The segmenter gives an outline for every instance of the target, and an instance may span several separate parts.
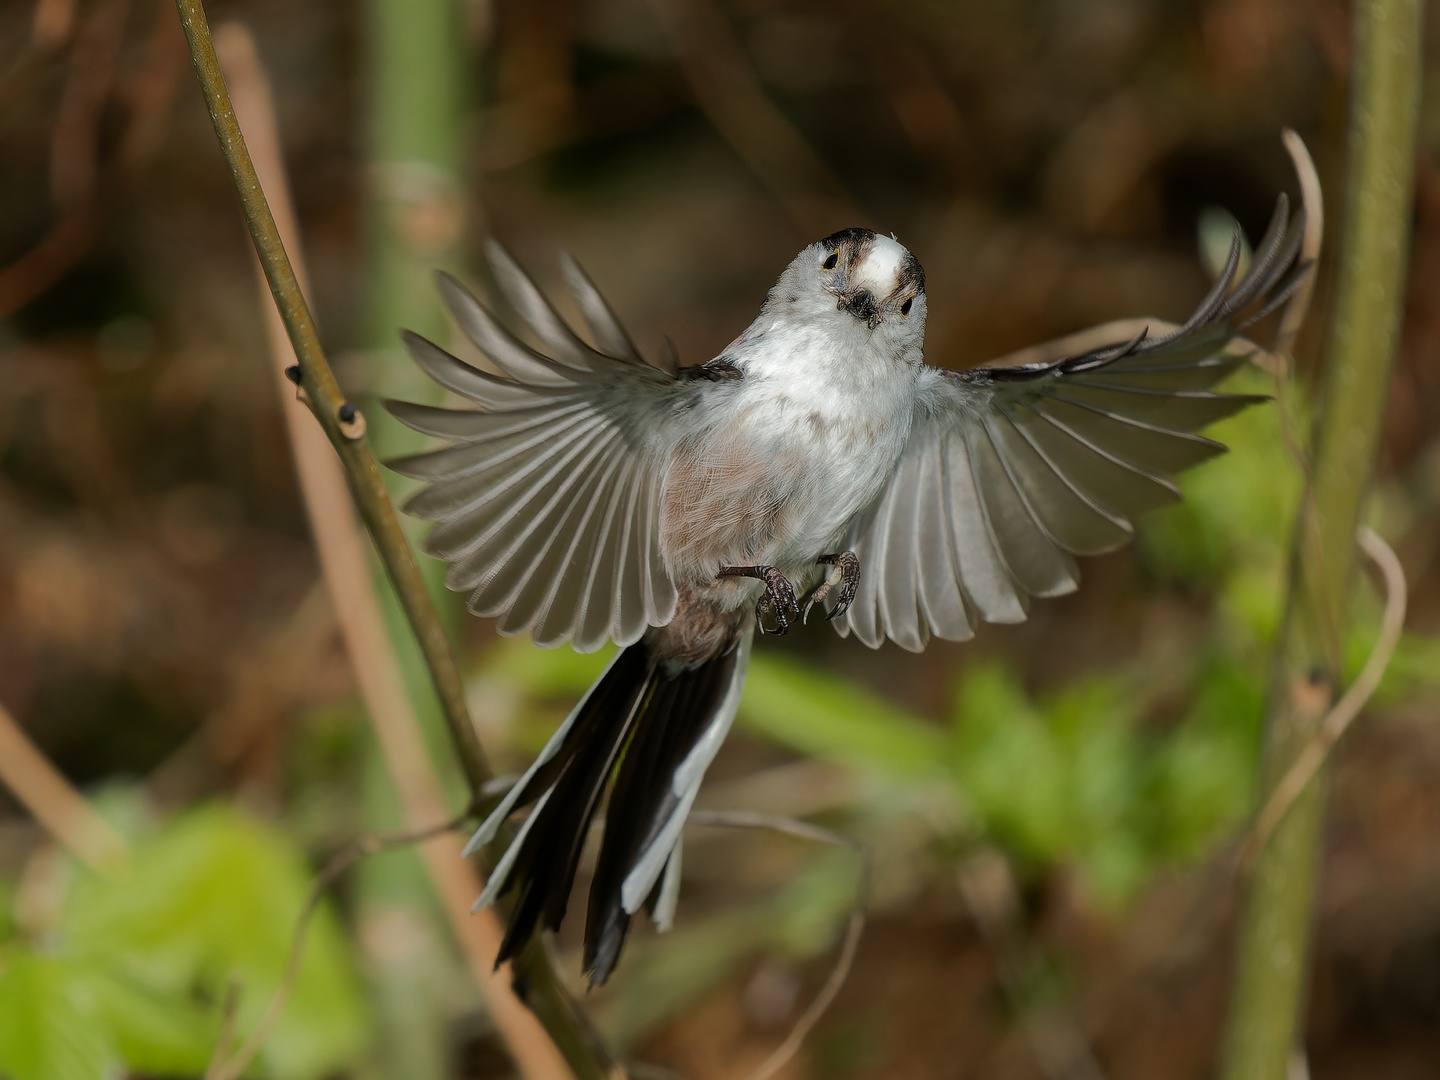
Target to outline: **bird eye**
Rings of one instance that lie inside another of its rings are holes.
[[[838,249],[831,253],[822,265],[824,269],[831,270],[836,267],[838,260]]]
[[[912,308],[914,297],[912,296],[906,299],[901,306],[900,311],[903,316],[908,316]]]

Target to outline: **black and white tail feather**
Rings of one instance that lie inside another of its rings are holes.
[[[670,926],[678,896],[682,829],[705,772],[733,722],[745,676],[753,631],[748,628],[726,652],[700,664],[678,665],[652,655],[644,640],[618,651],[596,683],[556,731],[535,761],[471,838],[466,855],[491,842],[513,810],[534,804],[476,902],[477,909],[514,890],[516,896],[497,964],[517,953],[538,926],[557,930],[564,915],[586,837],[612,770],[615,778],[589,900],[583,951],[584,970],[594,984],[605,983],[615,964],[633,916],[648,902],[652,919],[662,931]]]

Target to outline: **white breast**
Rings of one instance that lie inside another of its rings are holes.
[[[836,551],[852,518],[876,496],[893,471],[908,437],[917,369],[884,356],[872,346],[860,321],[830,317],[808,325],[793,318],[769,327],[758,325],[726,355],[744,364],[744,380],[707,389],[703,430],[690,443],[667,484],[667,545],[673,569],[698,584],[720,565],[774,565],[798,581],[820,555]]]

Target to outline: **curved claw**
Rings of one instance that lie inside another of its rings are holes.
[[[852,552],[847,551],[823,556],[816,560],[818,564],[835,567],[838,571],[838,576],[828,572],[825,580],[811,594],[806,603],[802,619],[807,619],[811,608],[829,597],[830,593],[838,588],[838,596],[834,607],[825,615],[828,622],[845,615],[857,594],[860,577],[860,564],[857,556]]]
[[[717,577],[749,577],[764,581],[767,591],[756,604],[757,625],[761,633],[779,636],[786,634],[792,623],[801,617],[801,612],[792,585],[780,570],[772,566],[761,565],[752,567],[722,567]],[[762,610],[773,612],[774,626],[768,629],[762,616]]]

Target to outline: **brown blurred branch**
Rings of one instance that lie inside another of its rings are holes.
[[[31,47],[43,51],[59,48],[69,37],[74,24],[75,0],[36,0],[32,21]]]
[[[120,49],[133,0],[105,0],[94,9],[78,30],[70,56],[70,70],[53,129],[50,153],[51,194],[58,215],[46,234],[28,251],[0,271],[0,318],[8,316],[50,288],[90,250],[98,228],[104,199],[100,183],[101,118],[112,91]],[[120,177],[133,176],[156,151],[178,82],[177,39],[171,20],[161,18],[153,31],[142,70],[129,89],[129,115],[118,156]],[[36,13],[37,39],[0,83],[0,112],[25,89],[48,53],[68,36],[72,8],[52,1],[53,13],[42,16],[43,3]],[[42,23],[60,37],[39,45]]]
[[[680,66],[701,109],[755,175],[768,187],[807,235],[818,237],[868,219],[818,153],[768,97],[726,19],[709,0],[650,0],[651,6],[672,35],[677,47]]]
[[[347,489],[345,472],[322,432],[305,413],[285,372],[297,358],[275,305],[265,303],[272,352],[272,367],[321,564],[361,693],[409,823],[414,827],[446,817],[441,790],[384,627],[369,560]],[[469,966],[486,997],[492,1015],[517,1064],[530,1080],[563,1079],[573,1075],[550,1037],[512,991],[509,967],[494,968],[504,930],[492,909],[469,915],[470,904],[484,887],[475,868],[460,857],[461,843],[453,835],[438,835],[420,847],[422,859]],[[256,194],[271,196],[276,241],[293,253],[293,287],[300,293],[304,271],[268,84],[248,31],[231,23],[216,34],[216,45],[233,86],[238,138],[241,118],[254,152]],[[262,299],[269,298],[262,278]]]
[[[47,63],[69,40],[73,27],[74,0],[36,0],[32,21],[31,39],[0,77],[0,118],[4,118],[14,102],[20,98],[44,69]]]
[[[49,288],[89,247],[95,233],[100,117],[112,84],[120,47],[132,0],[104,0],[82,24],[71,52],[69,73],[53,129],[50,154],[51,195],[58,212],[57,220],[36,246],[0,272],[0,317],[7,316]]]
[[[103,0],[82,25],[71,54],[70,75],[61,99],[52,137],[50,165],[51,195],[57,207],[74,209],[94,195],[98,170],[98,141],[101,113],[112,84],[121,43],[133,0]]]
[[[124,840],[49,761],[33,743],[5,709],[0,705],[0,779],[16,798],[51,835],[90,869],[102,871],[125,854],[127,846]]]
[[[150,774],[148,788],[162,805],[183,803],[198,795],[211,766],[234,767],[253,752],[310,679],[323,652],[334,639],[337,623],[325,582],[317,579],[288,617],[235,665],[222,703],[206,717],[197,734]]]

